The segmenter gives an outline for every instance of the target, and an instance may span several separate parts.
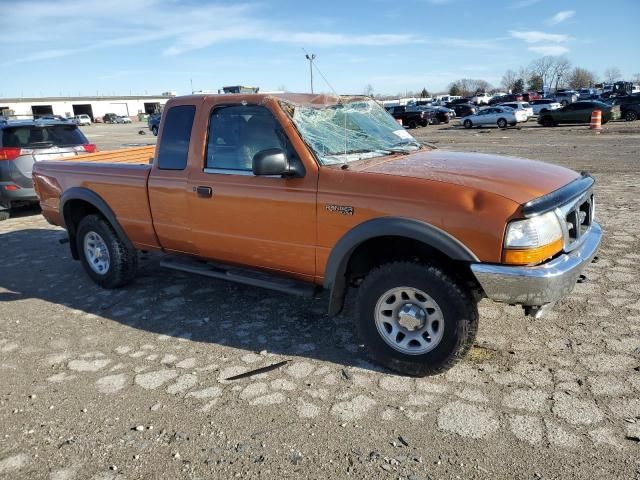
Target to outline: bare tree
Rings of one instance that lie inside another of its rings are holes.
[[[571,63],[565,58],[555,58],[552,69],[552,79],[555,79],[555,86],[556,90],[561,85],[565,85],[569,73],[571,68]]]
[[[491,84],[485,80],[479,79],[474,79],[462,78],[453,83],[456,85],[460,95],[466,97],[471,96],[478,92],[488,92],[491,88]]]
[[[575,89],[593,86],[596,82],[596,77],[594,73],[586,69],[578,67],[575,67],[568,75],[567,81],[569,88]]]
[[[374,90],[373,86],[371,84],[367,84],[364,88],[363,93],[366,96],[373,96]]]
[[[517,73],[510,69],[503,74],[501,81],[501,85],[505,90],[510,91],[512,90],[515,83],[519,77]]]
[[[529,69],[533,77],[533,75],[538,77],[542,80],[542,84],[548,86],[550,85],[553,79],[553,69],[555,62],[555,58],[550,56],[546,56],[535,60],[530,63]]]
[[[622,76],[621,71],[616,67],[608,67],[604,72],[604,80],[608,83],[613,83],[619,80]]]

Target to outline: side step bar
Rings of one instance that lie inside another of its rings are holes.
[[[255,270],[244,269],[237,267],[218,264],[211,262],[200,262],[192,260],[177,258],[166,258],[161,261],[160,266],[166,268],[210,277],[277,291],[285,293],[308,297],[314,296],[317,288],[313,285],[292,279],[286,278]]]

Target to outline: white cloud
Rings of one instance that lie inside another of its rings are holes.
[[[565,21],[573,17],[577,13],[573,10],[568,10],[564,11],[561,11],[557,13],[550,18],[546,20],[546,24],[551,25],[556,25]]]
[[[534,46],[528,47],[528,51],[529,50],[542,55],[550,55],[555,56],[562,55],[570,51],[567,47],[559,45],[541,45],[539,46]]]
[[[231,41],[266,42],[318,47],[353,46],[394,46],[421,43],[426,40],[417,35],[401,33],[356,33],[306,30],[303,25],[290,25],[269,20],[262,4],[241,3],[229,5],[189,4],[159,0],[61,0],[54,3],[44,0],[18,2],[3,14],[3,41],[21,49],[21,54],[4,61],[3,65],[62,57],[95,50],[126,47],[133,48],[146,44],[158,45],[164,55],[175,55]],[[100,39],[87,43],[86,32],[91,32],[90,39]],[[25,30],[24,18],[29,18],[29,29]]]
[[[556,34],[537,31],[513,31],[513,30],[508,33],[513,37],[524,41],[527,43],[552,42],[562,43],[567,41],[571,38],[567,35],[561,34]]]
[[[516,9],[524,8],[535,5],[536,4],[540,2],[542,0],[519,0],[509,6],[509,8]]]

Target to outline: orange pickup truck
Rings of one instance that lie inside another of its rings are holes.
[[[446,370],[471,347],[479,321],[477,303],[482,298],[523,306],[526,314],[537,315],[569,292],[599,248],[602,232],[594,219],[593,178],[561,167],[522,159],[481,154],[445,152],[419,143],[371,98],[292,94],[255,94],[247,95],[193,95],[169,100],[160,125],[158,146],[89,154],[69,160],[36,162],[32,175],[46,220],[67,230],[72,254],[94,281],[105,288],[121,287],[135,279],[138,249],[164,251],[164,267],[296,294],[313,295],[323,288],[328,290],[328,315],[341,312],[348,289],[357,289],[356,330],[373,358],[387,367],[409,375],[426,375]]]

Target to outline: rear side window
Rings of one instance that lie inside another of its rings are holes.
[[[2,132],[2,142],[1,146],[6,147],[33,148],[48,148],[54,146],[62,147],[82,145],[88,143],[88,141],[82,132],[78,129],[76,125],[46,125],[44,126],[32,125],[5,128]]]
[[[185,169],[187,162],[190,139],[196,107],[192,105],[181,105],[170,108],[167,112],[158,154],[158,168],[168,170],[181,170]]]

